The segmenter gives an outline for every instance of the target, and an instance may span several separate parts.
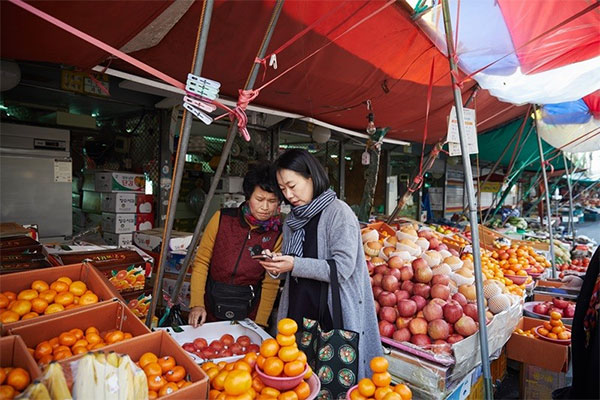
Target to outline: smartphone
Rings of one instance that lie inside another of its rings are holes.
[[[257,255],[253,255],[252,257],[253,259],[267,261],[272,260],[272,256],[270,256],[266,254],[259,254]]]

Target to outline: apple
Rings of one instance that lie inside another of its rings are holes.
[[[413,290],[415,285],[412,281],[408,280],[407,281],[403,281],[401,287],[402,290],[406,290],[408,293],[412,295],[414,293]]]
[[[390,274],[389,275],[385,275],[382,280],[382,285],[381,285],[384,290],[389,292],[393,292],[399,288],[399,284],[398,279],[394,276]]]
[[[218,340],[213,340],[210,344],[210,345],[208,346],[217,351],[221,351],[224,347],[224,345]]]
[[[437,354],[450,355],[451,353],[451,348],[449,344],[444,340],[440,339],[438,339],[433,342],[433,352]]]
[[[430,295],[430,286],[424,283],[418,283],[414,285],[413,289],[413,293],[414,295],[418,295],[426,299],[428,299]]]
[[[413,295],[410,299],[414,301],[417,305],[417,311],[421,311],[425,306],[427,304],[427,300],[423,297],[419,295]]]
[[[373,277],[373,281],[372,285],[375,287],[380,287],[382,283],[383,275],[383,274],[376,273]]]
[[[395,329],[394,325],[389,322],[385,320],[383,320],[379,322],[379,331],[381,336],[390,338],[392,337],[395,330]]]
[[[236,342],[237,343],[232,344],[230,349],[234,355],[240,355],[244,353],[243,351],[243,347],[241,344]]]
[[[372,289],[374,298],[378,298],[379,295],[384,291],[382,287],[380,286],[373,286],[373,288]]]
[[[444,319],[449,323],[453,324],[461,318],[463,314],[463,308],[458,302],[454,300],[449,300],[443,307],[443,311]]]
[[[404,300],[400,300],[397,304],[398,312],[399,316],[407,318],[410,317],[414,316],[417,311],[417,305],[416,301],[403,299]]]
[[[390,275],[394,276],[399,281],[401,281],[401,270],[398,268],[392,268],[390,272]]]
[[[236,339],[236,343],[238,343],[243,347],[248,347],[250,344],[251,346],[251,341],[249,337],[245,335],[241,335]]]
[[[431,344],[431,341],[429,337],[425,334],[416,334],[411,337],[410,342],[418,346],[419,346],[423,347]]]
[[[193,353],[196,351],[196,348],[192,342],[188,342],[183,345],[182,348],[187,351]]]
[[[438,246],[438,250],[448,250],[448,246],[446,244],[442,243]]]
[[[474,320],[476,321],[478,318],[478,312],[476,304],[470,303],[463,307],[463,310],[464,314],[470,317]]]
[[[448,338],[449,334],[449,330],[448,323],[441,319],[435,319],[437,320],[430,321],[428,325],[428,334],[431,338],[435,340],[440,339],[444,340]]]
[[[425,335],[427,332],[428,321],[423,318],[418,317],[413,319],[409,322],[409,328],[410,332],[414,335],[416,335],[420,334]]]
[[[379,312],[379,316],[380,320],[384,320],[393,323],[395,322],[398,316],[397,314],[398,314],[395,308],[387,306],[385,306],[381,308]]]
[[[393,269],[398,269],[402,267],[404,263],[404,261],[401,257],[397,256],[392,256],[388,261],[388,266]]]
[[[395,323],[396,328],[398,329],[407,328],[412,318],[398,317]]]
[[[454,325],[454,328],[457,333],[465,337],[467,337],[473,334],[477,331],[477,326],[475,322],[472,318],[467,315],[463,315]]]
[[[396,297],[397,303],[401,301],[401,300],[405,300],[410,298],[410,294],[407,291],[398,289],[398,290],[395,291],[394,294]]]
[[[382,291],[377,298],[377,300],[381,306],[386,307],[384,306],[393,307],[397,302],[396,297],[394,294],[387,291]]]
[[[199,350],[204,350],[207,346],[208,348],[208,344],[205,338],[196,338],[193,342],[194,347]]]
[[[447,300],[450,296],[450,289],[448,286],[444,285],[438,283],[438,284],[433,285],[431,289],[431,296],[434,298],[441,298],[439,299]]]
[[[417,282],[424,283],[429,283],[433,277],[433,273],[431,268],[427,265],[426,266],[417,268],[415,268],[414,277],[414,278]],[[419,260],[421,260],[426,264],[425,260],[421,259]],[[413,262],[413,268],[414,266],[414,260]]]
[[[457,292],[452,297],[452,299],[456,301],[463,307],[468,304],[468,302],[465,296],[461,293]]]
[[[533,306],[533,312],[543,315],[548,315],[549,306],[547,304],[543,303],[539,303]]]
[[[434,285],[436,284],[449,285],[450,281],[450,279],[448,275],[440,274],[436,274],[438,275],[434,275],[432,279],[432,284]]]
[[[410,341],[412,335],[411,334],[409,329],[405,327],[394,332],[392,338],[397,341],[401,342]]]
[[[400,280],[405,281],[409,281],[413,278],[414,274],[414,270],[413,270],[412,266],[408,265],[400,268],[400,272],[401,276],[400,275]]]
[[[375,310],[376,314],[378,314],[381,307],[379,303],[375,300],[374,299],[375,306]]]
[[[441,243],[440,242],[436,237],[432,237],[428,239],[430,243],[429,249],[432,250],[438,250],[439,247]]]
[[[461,335],[454,333],[449,336],[447,340],[448,343],[453,344],[460,341],[464,339],[465,338]]]
[[[381,274],[385,276],[386,275],[390,272],[390,270],[385,263],[381,265],[379,265],[374,269],[375,274]]]
[[[439,305],[434,302],[431,302],[425,306],[422,311],[426,320],[429,322],[434,320],[443,318],[443,310],[442,306]]]
[[[575,313],[575,305],[571,304],[569,304],[564,310],[564,317],[569,318],[573,318]]]
[[[557,298],[553,298],[552,301],[553,305],[557,308],[564,309],[569,305],[569,302],[566,300]]]
[[[433,298],[429,302],[437,304],[442,307],[446,304],[446,301],[442,299],[438,298]]]

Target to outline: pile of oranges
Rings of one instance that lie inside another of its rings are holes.
[[[460,235],[456,233],[453,234],[449,236],[444,236],[442,239],[442,243],[452,246],[460,248],[464,247],[470,244],[470,243],[467,239]]]
[[[187,372],[184,367],[176,364],[176,360],[171,356],[165,356],[159,357],[151,352],[145,352],[136,364],[143,370],[147,377],[148,387],[149,391],[148,398],[153,399],[167,395],[192,384],[187,378]]]
[[[544,257],[536,253],[534,249],[531,246],[514,244],[510,246],[503,246],[496,250],[492,251],[492,257],[498,261],[505,274],[508,275],[527,276],[529,272],[539,273],[544,271],[544,269],[550,267],[550,262]]]
[[[531,338],[536,338],[536,335],[533,328],[525,330],[524,330],[520,328],[516,328],[514,332],[519,335],[524,336]]]
[[[4,324],[36,317],[43,314],[47,315],[65,310],[87,305],[93,304],[98,302],[98,296],[90,290],[88,290],[87,285],[81,281],[73,281],[67,277],[61,277],[50,284],[42,280],[36,280],[32,282],[30,289],[21,290],[18,294],[10,291],[6,291],[0,294],[0,321]]]
[[[38,364],[43,365],[52,361],[56,361],[76,355],[99,349],[107,345],[115,343],[131,338],[132,334],[128,332],[123,332],[119,330],[111,330],[102,335],[96,327],[92,326],[83,331],[82,329],[76,328],[63,332],[58,336],[42,342],[38,343],[35,349],[28,348],[29,351],[38,363]]]
[[[298,349],[296,342],[295,334],[298,328],[297,324],[293,319],[285,318],[278,322],[278,332],[276,339],[270,338],[263,341],[260,347],[260,353],[257,358],[257,364],[259,369],[267,375],[275,377],[283,376],[286,377],[295,377],[302,374],[306,369],[306,355]]]
[[[372,378],[364,378],[360,380],[358,384],[350,393],[351,400],[365,400],[369,399],[384,400],[408,400],[412,399],[412,392],[408,386],[404,384],[399,384],[395,386],[391,386],[391,376],[387,370],[389,365],[387,360],[383,357],[375,357],[370,361],[370,366],[373,373]]]
[[[537,329],[537,333],[550,339],[559,340],[571,340],[571,332],[565,328],[563,322],[562,322],[560,313],[553,311],[550,314],[550,321],[545,321],[541,327]]]
[[[255,366],[260,355],[253,352],[246,354],[242,359],[229,363],[223,361],[216,364],[212,362],[204,363],[201,367],[209,377],[210,383],[209,400],[227,400],[231,399],[242,400],[303,400],[309,397],[310,393],[310,388],[307,382],[303,381],[297,386],[290,390],[282,392],[274,388],[264,384],[255,370]],[[306,379],[311,375],[307,374]]]
[[[31,380],[29,372],[22,368],[15,368],[8,367],[4,368],[0,368],[0,399],[11,399],[15,397],[28,386]]]
[[[505,274],[498,260],[493,256],[493,252],[481,248],[481,253],[482,273],[484,277],[484,280],[491,279],[495,280],[501,283],[503,287],[505,287],[507,292],[514,294],[520,297],[523,296],[526,283],[522,285],[517,285],[508,278],[505,277]],[[472,262],[473,260],[473,255],[469,253],[466,253],[461,256],[462,261],[468,259]]]

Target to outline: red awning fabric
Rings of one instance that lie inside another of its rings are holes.
[[[431,62],[435,59],[434,81],[429,122],[428,142],[433,143],[445,137],[448,115],[453,104],[447,60],[414,24],[407,12],[396,3],[388,7],[263,90],[253,103],[308,116],[343,127],[363,131],[367,122],[366,100],[371,99],[377,125],[390,127],[388,137],[419,142],[423,139],[428,84]],[[214,9],[202,75],[221,82],[221,94],[235,98],[244,84],[267,26],[275,1],[216,1]],[[55,62],[89,68],[106,60],[107,54],[3,1],[2,6],[2,58]],[[121,47],[172,3],[161,1],[93,2],[36,2],[30,3],[117,48]],[[197,1],[156,46],[129,54],[184,83],[191,66],[202,3]],[[278,70],[267,70],[265,83],[384,5],[384,1],[348,1],[346,5],[278,55]],[[269,50],[274,50],[340,3],[322,1],[287,1],[276,27]],[[519,107],[500,102],[481,90],[471,106],[476,108],[480,132],[518,117],[526,111],[526,106]],[[144,73],[119,60],[113,60],[110,67],[138,74]],[[475,83],[469,80],[463,87],[463,99],[468,98]],[[262,71],[255,87],[262,85]]]

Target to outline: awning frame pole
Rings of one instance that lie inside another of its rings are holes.
[[[549,241],[550,249],[550,253],[552,272],[552,278],[556,278],[556,265],[554,251],[554,242],[552,226],[552,214],[548,181],[545,163],[546,163],[543,150],[541,138],[539,131],[538,121],[536,117],[536,133],[540,158],[540,160],[545,192],[546,211],[548,219]],[[534,105],[534,114],[537,115],[537,106]],[[544,225],[544,221],[542,217],[541,222],[543,228]]]
[[[159,260],[153,281],[152,298],[146,318],[146,326],[151,327],[157,304],[162,295],[162,284],[164,276],[166,261],[169,249],[169,245],[174,223],[176,207],[178,201],[185,164],[185,160],[189,142],[193,119],[192,114],[184,110],[183,113],[183,118],[173,174],[173,180],[170,193],[166,219],[164,228]],[[210,26],[214,0],[205,0],[203,13],[201,17],[201,25],[192,72],[195,75],[200,75],[202,70],[205,52]]]
[[[576,233],[574,224],[573,207],[573,196],[571,180],[571,175],[569,171],[566,157],[565,152],[562,152],[565,169],[567,179],[567,183],[569,195],[569,214],[570,224],[569,224],[571,232],[572,238],[572,248],[575,248],[576,244]],[[559,206],[560,208],[560,203]]]
[[[190,264],[195,255],[201,234],[202,228],[208,212],[209,205],[213,198],[236,136],[238,130],[235,121],[232,121],[228,131],[226,143],[223,148],[221,156],[202,209],[201,214],[197,222],[194,232],[175,285],[172,299],[176,300],[182,286]],[[257,59],[264,58],[276,25],[283,7],[284,0],[278,0],[273,11],[270,22],[258,52]],[[259,62],[255,62],[252,67],[245,85],[244,90],[250,90],[253,88],[261,66]]]
[[[461,92],[456,80],[458,69],[454,59],[455,53],[448,0],[442,0],[442,7],[449,63],[450,65],[453,91],[463,164],[469,208],[469,217],[472,236],[472,243],[477,301],[481,358],[483,372],[485,400],[493,399],[492,379],[490,370],[488,340],[484,300],[481,256],[480,249],[477,209],[471,164],[467,144]]]

